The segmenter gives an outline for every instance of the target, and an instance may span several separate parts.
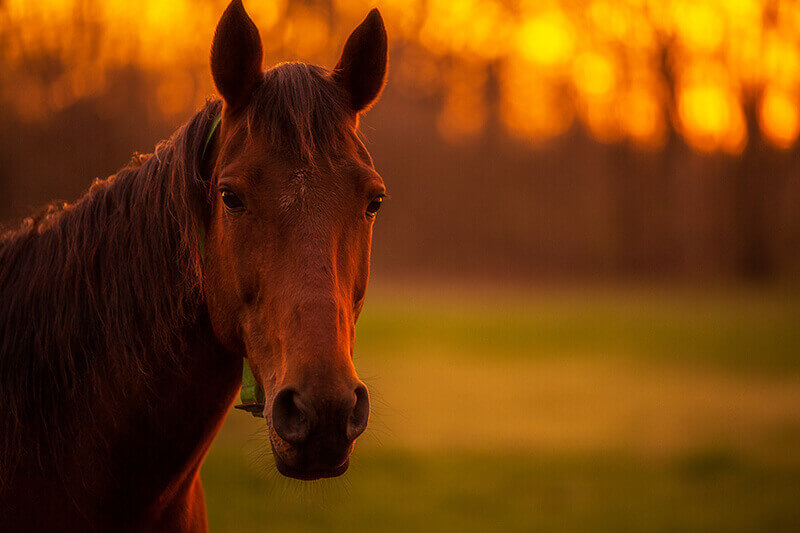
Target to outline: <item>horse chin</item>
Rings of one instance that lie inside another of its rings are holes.
[[[269,433],[269,438],[275,465],[279,473],[286,477],[304,481],[311,481],[326,478],[334,478],[342,475],[348,470],[350,462],[349,456],[352,449],[352,444],[342,463],[337,466],[330,468],[321,468],[317,466],[309,468],[309,458],[294,447],[284,441],[270,428]]]
[[[326,478],[334,478],[340,476],[346,472],[349,466],[349,458],[341,465],[331,470],[298,470],[291,467],[280,457],[280,455],[273,451],[275,464],[277,469],[283,476],[304,481],[311,481]]]

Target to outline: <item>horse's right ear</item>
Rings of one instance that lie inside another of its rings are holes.
[[[254,89],[263,79],[262,63],[263,55],[261,39],[257,28],[246,12],[241,0],[233,0],[225,10],[217,26],[211,50],[211,71],[217,89],[225,102],[227,109],[234,111],[240,109],[246,105]]]

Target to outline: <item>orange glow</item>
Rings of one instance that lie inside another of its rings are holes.
[[[275,26],[285,14],[287,8],[288,0],[261,0],[257,2],[247,2],[248,13],[262,32],[267,31]]]
[[[574,63],[574,81],[576,86],[579,91],[591,97],[600,97],[608,95],[614,90],[616,79],[616,74],[615,69],[610,59],[606,56],[596,52],[586,52],[577,57]]]
[[[701,2],[690,0],[672,2],[672,17],[675,22],[676,32],[683,45],[690,50],[702,53],[712,52],[718,49],[722,44],[724,35],[724,26],[716,7],[709,2]]]
[[[574,110],[569,105],[569,100],[563,96],[563,92],[549,83],[544,83],[524,65],[512,64],[501,72],[501,82],[504,88],[501,103],[501,117],[513,135],[535,142],[545,140],[561,134],[568,130],[574,119]]]
[[[568,18],[559,10],[554,10],[534,15],[522,21],[517,34],[517,47],[522,57],[536,64],[544,66],[552,66],[564,64],[570,59],[575,45],[572,25]]]
[[[798,135],[798,95],[800,91],[800,4],[787,0],[596,0],[581,2],[562,0],[331,0],[331,10],[286,0],[246,0],[246,7],[262,33],[267,61],[296,58],[330,65],[344,35],[372,6],[381,8],[394,45],[408,43],[401,54],[393,56],[391,75],[406,95],[441,96],[438,129],[448,140],[481,134],[491,109],[497,109],[509,133],[536,141],[565,133],[577,115],[591,135],[605,142],[629,140],[645,148],[657,147],[671,127],[699,151],[739,153],[749,138],[741,109],[757,106],[760,128],[771,143],[782,148],[792,145]],[[39,120],[84,98],[104,94],[114,73],[134,65],[154,81],[153,109],[168,117],[188,112],[214,91],[207,72],[208,49],[217,19],[228,0],[40,0],[9,0],[0,5],[1,65],[12,84],[0,84],[0,100],[22,118]],[[496,73],[497,91],[485,91],[490,66]],[[453,74],[455,65],[469,65],[470,81]],[[674,110],[664,87],[673,84],[675,92]],[[671,71],[666,78],[661,57],[667,57]],[[485,101],[487,94],[497,94],[498,106]]]
[[[663,143],[665,131],[664,119],[655,90],[647,90],[643,88],[635,88],[623,96],[622,104],[619,108],[620,112],[619,118],[620,126],[628,136],[646,148],[659,148]]]
[[[732,153],[737,153],[741,151],[746,140],[746,135],[742,113],[737,100],[727,87],[710,82],[692,84],[682,89],[680,93],[678,111],[687,140],[696,148],[703,151],[723,150]]]
[[[767,35],[764,47],[764,59],[763,64],[765,77],[785,85],[797,85],[800,80],[800,52],[797,40],[791,41],[773,33]]]
[[[761,101],[759,120],[761,127],[765,134],[776,146],[786,149],[792,147],[800,132],[800,113],[798,106],[800,99],[797,95],[791,95],[781,90],[773,88],[768,88]]]
[[[163,114],[170,116],[182,113],[186,107],[185,94],[193,94],[194,90],[194,81],[190,75],[184,71],[176,71],[160,79],[156,92],[159,108]]]
[[[454,53],[488,59],[495,58],[504,53],[508,42],[508,29],[511,23],[505,10],[496,2],[488,0],[462,0],[454,2],[450,0],[429,0],[428,11],[419,35],[420,42],[435,54],[441,55]]]
[[[480,69],[466,67],[454,70],[448,77],[445,102],[443,109],[439,117],[438,124],[439,130],[444,137],[451,140],[461,140],[475,137],[482,129],[486,120],[485,87],[485,77],[481,75]]]
[[[322,11],[308,8],[302,6],[293,10],[284,22],[283,33],[283,43],[285,47],[291,50],[294,57],[306,60],[311,60],[322,55],[327,49],[330,33],[330,29]]]
[[[593,30],[611,39],[621,40],[626,38],[632,33],[632,24],[631,15],[626,5],[618,2],[611,2],[603,0],[593,1],[588,10],[588,14],[594,26]]]

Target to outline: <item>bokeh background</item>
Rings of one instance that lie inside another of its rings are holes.
[[[345,478],[311,484],[282,480],[271,465],[262,421],[232,412],[202,471],[212,531],[598,531],[799,531],[800,520],[800,1],[779,0],[246,0],[245,5],[261,31],[268,64],[293,59],[333,66],[346,36],[372,6],[381,7],[391,39],[389,84],[380,103],[363,119],[363,133],[391,194],[377,221],[370,294],[357,330],[356,367],[370,387],[374,407],[368,432],[360,441]],[[95,178],[112,174],[136,152],[149,152],[214,94],[207,63],[211,37],[225,0],[1,0],[0,10],[0,221],[7,226],[52,199],[75,200]]]

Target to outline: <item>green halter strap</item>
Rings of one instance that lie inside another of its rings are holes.
[[[235,406],[235,408],[250,412],[255,417],[259,417],[263,416],[263,410],[265,402],[265,395],[263,390],[255,378],[248,363],[244,362],[243,367],[242,384],[240,396],[241,404]],[[221,112],[213,121],[205,140],[201,157],[201,161],[205,159],[206,152],[215,133],[218,128],[222,118]],[[201,261],[205,260],[205,241],[206,233],[204,225],[201,225],[199,236],[199,245]]]

